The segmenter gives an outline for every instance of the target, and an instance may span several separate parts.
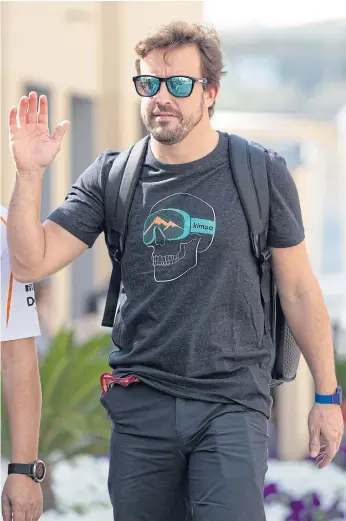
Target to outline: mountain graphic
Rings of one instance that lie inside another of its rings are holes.
[[[163,231],[164,231],[171,227],[177,227],[182,229],[183,228],[170,220],[168,222],[158,216],[157,215],[151,224],[147,229],[145,232],[145,235],[153,226],[158,225],[162,225],[164,226]]]

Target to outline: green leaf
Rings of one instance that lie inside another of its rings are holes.
[[[54,391],[61,379],[61,375],[67,367],[69,360],[68,350],[73,346],[73,333],[68,331],[61,331],[54,340],[46,356],[41,363],[40,368],[41,385],[44,390],[44,397],[48,404],[52,397]]]

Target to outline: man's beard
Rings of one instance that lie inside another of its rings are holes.
[[[182,115],[166,106],[157,104],[154,110],[149,114],[141,114],[143,123],[150,134],[157,141],[166,145],[173,145],[183,141],[188,134],[196,127],[203,117],[204,107],[204,100],[202,97],[201,100],[199,111],[184,119]],[[176,116],[178,124],[171,129],[169,125],[169,121],[167,122],[156,123],[155,116],[158,113],[168,113]]]

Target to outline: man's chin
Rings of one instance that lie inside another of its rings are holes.
[[[174,132],[169,132],[165,129],[152,128],[150,132],[154,139],[162,144],[169,145],[177,144],[178,143],[182,140],[182,136],[178,133],[173,131]]]

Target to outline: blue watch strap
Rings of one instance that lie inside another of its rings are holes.
[[[335,393],[331,395],[321,395],[317,393],[315,393],[315,401],[316,403],[325,404],[336,404],[340,405],[342,400],[341,392],[341,388],[342,387],[338,386]]]

